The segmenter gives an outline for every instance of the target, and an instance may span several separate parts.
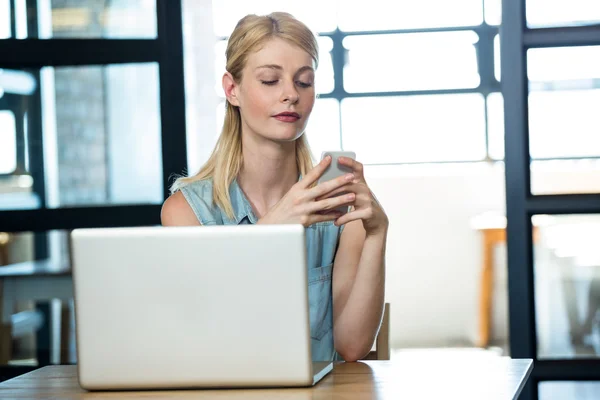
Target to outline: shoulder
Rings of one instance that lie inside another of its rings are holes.
[[[170,196],[164,203],[161,210],[161,222],[163,226],[187,226],[200,225],[200,224],[194,212],[181,191],[178,191]]]

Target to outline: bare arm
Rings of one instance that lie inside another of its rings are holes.
[[[367,236],[360,221],[353,221],[346,226],[342,234],[334,265],[333,282],[334,340],[336,349],[346,361],[355,361],[365,356],[371,349],[380,326],[384,305],[385,273],[385,245],[387,232]]]
[[[351,168],[355,176],[353,183],[341,188],[357,195],[352,210],[335,221],[336,225],[345,225],[334,264],[333,281],[333,305],[334,343],[337,351],[347,361],[355,361],[366,355],[371,349],[380,326],[384,307],[385,273],[385,257],[387,234],[389,223],[387,216],[364,179],[364,169],[361,163],[346,157],[340,157],[338,162]]]
[[[179,191],[172,195],[165,201],[161,210],[161,222],[163,226],[197,226],[201,225],[187,201],[181,192]]]

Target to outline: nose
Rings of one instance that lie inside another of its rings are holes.
[[[299,100],[299,94],[295,85],[293,81],[290,83],[288,83],[284,85],[283,89],[282,98],[282,102],[287,103],[296,104]]]

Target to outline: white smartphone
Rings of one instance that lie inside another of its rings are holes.
[[[322,183],[354,171],[350,168],[345,166],[338,163],[338,157],[346,157],[355,160],[356,156],[355,152],[349,151],[324,151],[321,156],[322,161],[328,155],[332,157],[332,161],[328,167],[319,179],[318,184]],[[345,215],[349,210],[349,206],[343,206],[335,209]],[[343,192],[341,193],[335,195],[340,196],[345,194],[348,192]]]

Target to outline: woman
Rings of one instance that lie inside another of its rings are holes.
[[[327,158],[314,167],[304,131],[315,101],[315,72],[318,62],[317,39],[305,25],[287,13],[273,13],[267,16],[248,15],[239,21],[228,41],[226,71],[223,76],[222,83],[227,102],[223,129],[211,157],[195,176],[178,178],[172,188],[173,194],[165,201],[161,214],[162,224],[166,226],[191,225],[300,223],[306,227],[312,357],[314,361],[334,360],[340,356],[347,361],[358,360],[370,351],[380,325],[384,300],[384,263],[388,221],[387,216],[365,183],[362,163],[341,157],[339,163],[351,168],[354,173],[316,185],[331,160]],[[351,205],[350,213],[343,215],[334,210],[341,205]],[[342,191],[349,193],[342,196],[332,196]]]

